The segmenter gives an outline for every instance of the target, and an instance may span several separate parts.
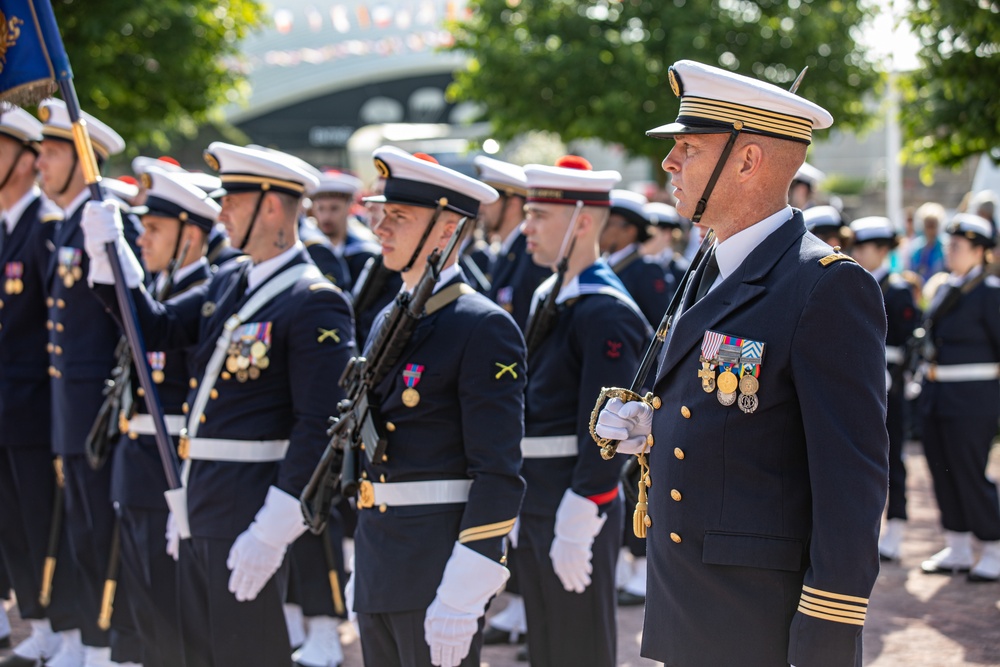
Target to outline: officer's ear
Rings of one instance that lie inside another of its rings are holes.
[[[439,227],[441,231],[437,241],[437,247],[444,250],[455,231],[459,220],[458,214],[451,211],[443,211],[439,217]],[[470,218],[466,223],[465,229],[469,231],[470,225],[474,225],[474,219]]]

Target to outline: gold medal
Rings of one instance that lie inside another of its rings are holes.
[[[67,272],[67,267],[61,264],[60,264],[57,269],[57,274],[60,278],[61,277],[65,276]]]
[[[249,379],[254,380],[258,379],[260,375],[260,369],[255,366],[251,366],[248,370]]]
[[[160,370],[153,370],[151,376],[152,374],[152,379],[156,384],[160,384],[164,381],[165,377],[164,371]]]
[[[8,278],[5,282],[5,292],[8,294],[14,294],[13,287],[13,283],[14,281]]]
[[[710,393],[714,391],[716,387],[716,383],[715,370],[711,368],[711,363],[702,361],[702,369],[698,371],[698,375],[702,382],[702,388],[706,393]]]
[[[755,411],[759,404],[759,400],[755,394],[744,394],[739,397],[738,405],[744,413],[749,414]]]
[[[737,397],[735,392],[723,392],[721,388],[717,392],[717,397],[720,403],[725,406],[731,406],[735,402]]]
[[[75,278],[70,274],[66,274],[63,278],[64,285],[67,289],[73,287],[75,283]]]
[[[237,362],[237,356],[231,354],[226,361],[226,370],[231,373],[235,373],[239,368]]]
[[[220,376],[222,380],[227,381],[232,377],[230,373],[231,372],[223,371],[220,375]]]
[[[236,378],[239,382],[244,383],[248,380],[249,376],[248,371],[240,369],[236,374]]]
[[[237,356],[236,359],[236,365],[239,370],[246,370],[250,365],[250,361],[248,357],[244,356]]]
[[[727,394],[733,393],[737,390],[738,384],[738,380],[734,373],[727,370],[718,375],[717,384],[719,392]]]
[[[80,280],[82,277],[82,269],[78,266],[74,266],[72,269],[72,275],[75,280]]]
[[[256,367],[260,369],[260,370],[264,370],[268,368],[270,363],[269,357],[265,355],[256,358]]]
[[[739,382],[739,388],[742,394],[747,395],[752,395],[756,394],[759,388],[759,383],[756,377],[752,375],[744,375]]]
[[[267,353],[268,349],[266,344],[259,340],[257,340],[251,345],[250,350],[250,354],[255,358],[259,358],[265,356]]]
[[[15,286],[15,294],[19,294],[23,292],[24,285],[22,280],[19,278],[14,280]]]
[[[411,408],[416,406],[420,400],[419,392],[414,387],[408,387],[402,393],[402,401],[404,405]]]

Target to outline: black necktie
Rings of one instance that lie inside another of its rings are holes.
[[[6,246],[10,236],[5,218],[0,218],[0,227],[2,227],[2,234],[0,234],[0,254],[1,256]]]
[[[714,248],[706,260],[706,265],[701,277],[695,297],[695,303],[706,295],[719,276],[720,272]]]

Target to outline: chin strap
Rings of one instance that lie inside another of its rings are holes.
[[[231,245],[238,250],[243,251],[246,246],[256,222],[262,203],[264,197],[266,192],[262,190],[258,196],[249,225],[240,244],[236,244],[231,238]]]
[[[400,270],[400,273],[405,273],[411,270],[429,236],[431,231],[435,225],[441,213],[448,203],[446,198],[441,198],[438,202],[433,214],[424,231],[419,242],[405,267]]]
[[[714,170],[696,207],[694,214],[691,219],[693,223],[699,223],[706,207],[708,198],[709,198],[719,178],[743,126],[742,122],[737,121],[730,132],[729,138],[721,154]]]
[[[14,158],[9,169],[0,184],[0,190],[3,190],[6,186],[14,171],[20,158],[28,148],[22,144],[20,149]]]
[[[61,196],[65,194],[70,186],[73,177],[79,163],[77,152],[74,150],[72,153],[72,163],[62,188],[57,191],[57,196]]]

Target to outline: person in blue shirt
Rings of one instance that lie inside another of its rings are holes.
[[[943,244],[940,238],[940,233],[946,214],[944,209],[939,203],[929,202],[920,206],[916,211],[914,217],[915,226],[922,231],[922,238],[912,242],[909,268],[920,276],[925,282],[937,273],[947,270]]]

